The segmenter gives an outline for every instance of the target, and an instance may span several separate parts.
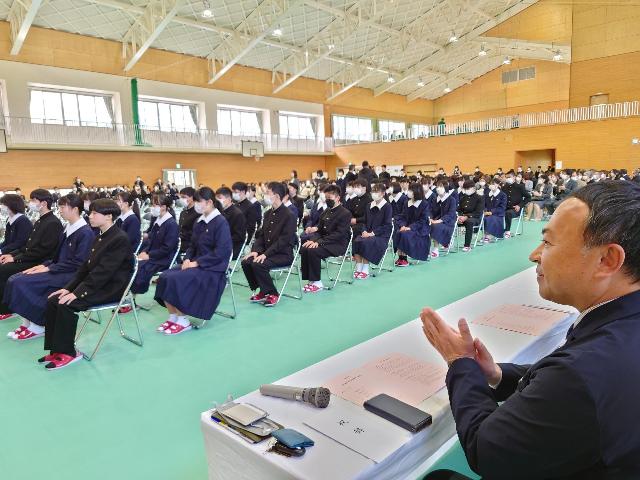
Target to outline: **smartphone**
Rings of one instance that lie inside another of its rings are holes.
[[[432,423],[432,419],[431,415],[419,409],[386,394],[380,394],[368,400],[364,404],[364,408],[369,411],[413,433],[417,433]]]

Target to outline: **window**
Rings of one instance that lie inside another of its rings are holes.
[[[144,99],[138,101],[139,117],[139,122],[142,129],[151,130],[156,130],[168,132],[197,132],[198,109],[196,104],[190,104],[150,99]]]
[[[412,138],[424,138],[429,136],[429,126],[424,124],[412,124],[411,128],[412,134]]]
[[[246,110],[224,107],[226,108],[218,108],[217,113],[217,117],[218,133],[230,135],[235,135],[240,136],[244,135],[249,136],[260,136],[262,132],[261,125],[261,112],[257,110]]]
[[[609,94],[601,93],[600,93],[590,96],[590,106],[601,105],[610,103],[609,102]]]
[[[30,115],[32,123],[41,123],[71,126],[113,127],[113,97],[109,95],[63,90],[32,88],[30,92]]]
[[[373,132],[372,120],[369,118],[350,117],[335,115],[332,117],[333,125],[333,137],[337,139],[348,140],[371,141]]]
[[[382,139],[401,138],[405,137],[406,124],[403,122],[392,121],[386,120],[379,120],[379,131]]]
[[[279,113],[279,121],[280,135],[291,138],[299,139],[306,138],[311,139],[315,138],[315,127],[316,119],[312,117],[308,116],[291,114],[287,113],[288,114]]]
[[[515,70],[502,71],[502,84],[510,83],[532,79],[534,79],[536,75],[535,67],[527,67]]]

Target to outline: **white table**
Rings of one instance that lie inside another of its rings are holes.
[[[417,478],[447,446],[454,443],[455,426],[450,410],[446,388],[442,389],[418,407],[432,414],[433,425],[412,436],[410,441],[380,463],[376,463],[304,425],[303,421],[318,410],[305,404],[263,396],[256,390],[236,400],[251,403],[268,411],[273,420],[300,431],[314,440],[315,444],[302,458],[289,458],[266,452],[266,442],[252,445],[213,422],[208,411],[201,414],[201,425],[204,437],[210,480],[239,479],[357,479],[373,478],[377,480],[403,478]],[[438,310],[450,324],[456,326],[459,317],[470,319],[503,303],[511,303],[551,307],[574,312],[539,338],[480,325],[471,325],[472,334],[482,339],[497,361],[512,361],[518,363],[532,363],[551,352],[564,341],[566,331],[578,312],[568,307],[556,305],[540,298],[535,275],[535,269],[531,268]],[[279,384],[304,387],[320,386],[341,372],[351,370],[387,353],[400,352],[428,362],[443,363],[440,356],[427,342],[422,332],[420,319],[416,319],[401,326],[280,380]],[[363,409],[363,415],[372,415]]]

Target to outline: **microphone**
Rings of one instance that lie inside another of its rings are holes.
[[[270,384],[266,385],[262,385],[259,390],[261,394],[269,396],[307,403],[319,408],[325,408],[329,405],[330,397],[330,390],[324,387],[310,388],[292,387]]]

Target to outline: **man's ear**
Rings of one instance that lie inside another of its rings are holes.
[[[600,258],[599,273],[606,276],[611,276],[621,270],[625,262],[626,254],[622,246],[615,244],[610,244],[600,247]]]

